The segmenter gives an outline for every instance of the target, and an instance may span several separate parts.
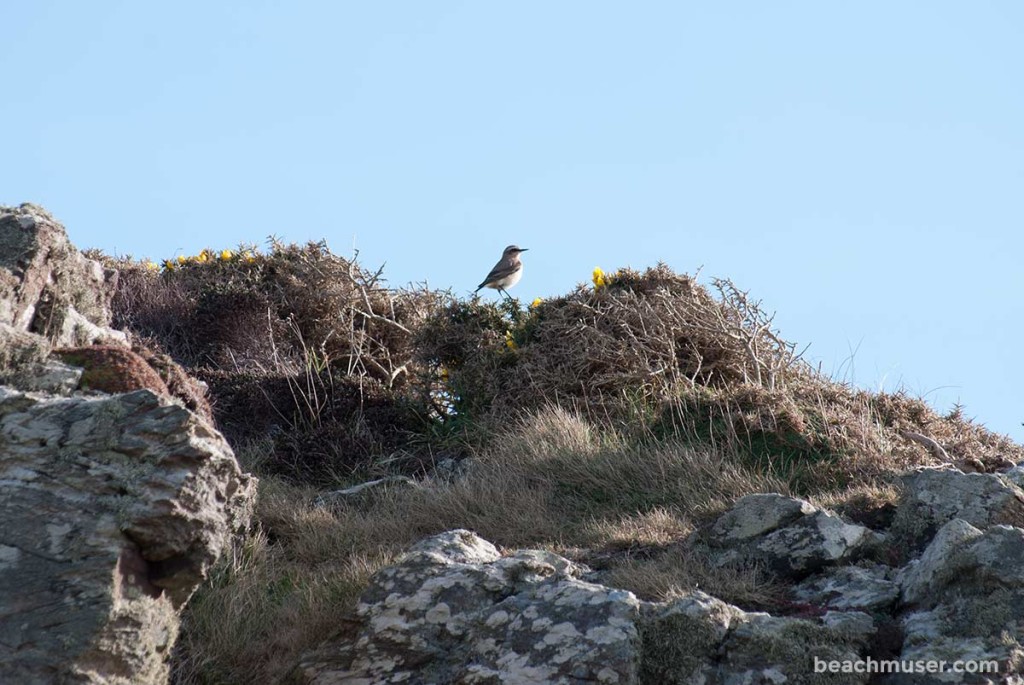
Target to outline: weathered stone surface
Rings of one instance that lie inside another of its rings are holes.
[[[977,527],[983,527],[997,522],[1024,526],[1024,491],[1007,478],[997,474],[977,473],[964,473],[952,467],[921,467],[901,476],[904,492],[896,517],[898,527],[905,536],[913,540],[926,541],[939,528],[955,517]]]
[[[881,611],[891,609],[900,597],[900,585],[891,578],[892,569],[876,564],[862,566],[845,566],[828,570],[819,575],[807,579],[793,588],[793,595],[798,601],[839,611],[861,610],[866,611]]]
[[[817,509],[808,502],[774,493],[761,493],[744,496],[729,510],[719,517],[712,526],[711,533],[716,541],[723,544],[746,541],[755,538],[762,537],[799,519],[814,513]]]
[[[903,660],[970,661],[995,660],[999,665],[999,674],[1004,677],[1024,672],[1024,626],[1020,618],[1024,613],[1024,530],[1004,525],[991,526],[982,531],[959,519],[953,519],[940,530],[922,556],[901,571],[900,580],[908,610],[901,618],[906,638],[901,656]],[[895,683],[940,682],[964,683],[985,682],[1014,682],[995,678],[989,680],[973,678],[967,674],[947,673],[942,680],[894,679]]]
[[[167,681],[166,660],[177,633],[177,614],[236,530],[246,524],[251,513],[255,482],[241,472],[231,450],[217,432],[189,412],[144,390],[122,395],[47,399],[0,387],[0,622],[0,683],[66,682],[155,683]]]
[[[298,679],[310,683],[599,683],[697,683],[718,684],[776,682],[813,683],[813,659],[852,659],[862,656],[874,628],[870,616],[855,612],[829,617],[829,623],[746,612],[697,590],[671,603],[640,603],[631,593],[581,581],[584,568],[546,551],[521,551],[503,558],[490,543],[459,529],[422,541],[395,565],[376,574],[358,606],[359,628],[352,638],[340,644],[326,644],[308,657],[299,668]],[[861,676],[835,680],[841,683],[867,682]]]
[[[551,553],[530,551],[501,558],[494,546],[467,531],[455,530],[422,541],[396,564],[377,573],[357,606],[362,628],[354,643],[340,647],[329,646],[308,660],[300,669],[310,683],[535,683],[634,682],[639,639],[636,624],[641,603],[631,593],[584,582],[575,577],[584,569]]]
[[[855,661],[863,658],[865,647],[862,622],[846,623],[836,621],[833,628],[808,620],[749,613],[747,620],[739,623],[722,647],[721,679],[717,681],[725,685],[783,683],[799,684],[820,682],[821,674],[814,674],[814,660],[829,661]],[[829,674],[829,683],[855,684],[869,682],[869,674],[846,673],[842,674]]]
[[[63,227],[46,211],[34,205],[24,204],[18,207],[0,207],[0,322],[19,330],[40,334],[56,345],[85,345],[100,342],[126,342],[124,334],[110,329],[110,304],[116,272],[105,270],[98,262],[86,258],[71,245]]]
[[[840,617],[827,615],[830,623],[745,612],[700,591],[667,604],[649,605],[641,625],[642,651],[639,683],[727,685],[745,683],[814,683],[813,662],[815,657],[825,660],[859,659],[874,629],[870,615],[852,611]],[[834,683],[867,683],[867,676],[838,676]]]
[[[365,482],[347,488],[325,492],[318,495],[314,501],[314,506],[330,506],[338,504],[360,502],[376,494],[381,494],[395,488],[419,488],[419,483],[411,478],[404,476],[396,475]]]
[[[847,523],[835,515],[801,500],[776,494],[744,496],[714,523],[705,537],[713,562],[720,566],[762,564],[782,577],[799,578],[842,560],[855,558],[878,539],[877,535],[865,527]]]
[[[898,580],[904,602],[910,604],[920,603],[936,591],[941,593],[949,573],[954,572],[960,564],[956,557],[963,543],[981,536],[982,532],[962,519],[953,519],[940,529],[924,552],[919,558],[912,561],[900,571]]]

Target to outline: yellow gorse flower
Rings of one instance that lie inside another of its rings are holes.
[[[539,297],[534,299],[530,305],[530,309],[535,309],[540,306],[541,302],[542,304],[543,299]]]
[[[159,270],[159,266],[151,260],[147,259],[144,263],[145,268],[150,271],[154,271]]]
[[[183,265],[187,263],[187,259],[184,255],[179,255],[177,258],[177,262],[179,265]]]
[[[173,271],[176,266],[175,262],[170,259],[165,259],[162,264],[165,270],[169,271]]]
[[[244,258],[247,263],[252,263],[256,261],[256,258],[253,252],[249,251],[248,253],[247,251]]]
[[[600,267],[594,267],[592,279],[594,284],[595,289],[597,289],[608,284],[608,282],[603,271]]]
[[[228,261],[232,259],[234,255],[232,251],[226,249],[221,251],[219,257],[221,261]]]
[[[210,257],[208,252],[204,248],[195,258],[196,263],[204,263],[208,262]]]
[[[507,330],[505,334],[505,343],[507,348],[513,350],[518,349],[518,345],[515,341],[511,332]]]

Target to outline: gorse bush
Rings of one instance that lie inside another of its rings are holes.
[[[1022,447],[967,420],[958,410],[944,415],[905,393],[870,393],[834,381],[804,363],[755,300],[726,279],[703,285],[662,265],[644,271],[595,269],[589,281],[563,296],[535,300],[525,307],[512,298],[491,302],[418,287],[389,288],[379,273],[331,253],[322,243],[297,246],[271,242],[268,249],[211,250],[163,263],[111,260],[121,273],[114,319],[153,349],[142,355],[152,365],[164,351],[208,384],[214,418],[245,466],[262,476],[256,527],[190,602],[173,662],[176,684],[282,682],[306,650],[349,624],[345,620],[370,575],[424,535],[468,527],[503,548],[546,548],[588,564],[603,582],[653,600],[671,599],[698,587],[746,609],[786,610],[784,590],[759,567],[725,570],[708,563],[705,550],[687,537],[740,497],[753,492],[799,493],[863,523],[891,520],[898,495],[890,476],[910,465],[951,460],[981,471],[1024,459]],[[413,485],[369,490],[366,497],[315,503],[324,491],[374,475],[414,475]],[[170,391],[201,407],[194,390],[162,372]],[[460,461],[461,476],[436,467],[439,460]]]
[[[482,446],[506,423],[547,406],[562,406],[637,440],[664,437],[731,451],[755,467],[792,481],[798,490],[813,482],[839,484],[943,457],[907,435],[929,436],[943,444],[950,459],[968,459],[982,470],[1024,457],[1019,446],[955,414],[941,417],[922,402],[902,394],[868,393],[831,380],[804,363],[755,300],[728,280],[713,279],[708,288],[661,265],[644,271],[595,269],[591,282],[564,296],[535,301],[527,308],[511,298],[491,303],[424,288],[388,288],[378,272],[331,253],[322,242],[298,246],[272,242],[264,254],[244,245],[236,251],[209,251],[164,263],[120,261],[121,286],[115,299],[116,323],[152,341],[209,384],[217,417],[231,440],[275,437],[277,472],[300,481],[320,482],[390,471],[423,472],[439,455],[457,456]]]

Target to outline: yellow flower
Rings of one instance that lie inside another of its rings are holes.
[[[232,259],[234,255],[232,251],[226,249],[221,251],[219,257],[221,261],[228,261]]]
[[[151,260],[147,259],[144,263],[145,268],[150,271],[155,271],[159,270],[159,266]]]
[[[449,376],[449,372],[447,368],[442,366],[440,369],[440,377],[444,380],[448,380]]]
[[[543,299],[539,297],[534,299],[530,305],[530,309],[535,309],[540,306],[541,302],[542,304]]]
[[[595,267],[593,271],[593,275],[592,279],[594,284],[595,290],[601,287],[607,285],[607,281],[604,274],[603,270],[599,267]]]
[[[177,257],[177,261],[179,265],[183,265],[187,263],[187,259],[184,255],[180,255]]]
[[[256,261],[256,258],[253,252],[250,251],[245,253],[245,261],[248,263],[252,263]]]
[[[168,271],[173,271],[176,266],[175,262],[169,259],[163,260],[163,267]]]
[[[508,349],[514,350],[518,348],[518,346],[513,337],[512,333],[507,330],[505,336],[505,342]]]
[[[209,253],[204,249],[195,257],[196,263],[206,263],[209,259]]]

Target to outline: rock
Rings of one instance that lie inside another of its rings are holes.
[[[641,625],[642,651],[639,683],[673,684],[704,683],[708,685],[740,683],[813,683],[813,663],[815,657],[824,661],[860,659],[875,628],[871,616],[858,612],[826,615],[831,624],[803,619],[770,616],[764,613],[748,613],[700,591],[696,591],[687,596],[669,603],[651,605],[646,608],[646,617]],[[833,681],[853,683],[868,682],[865,676]]]
[[[813,683],[813,659],[860,659],[874,628],[870,616],[855,612],[829,617],[830,623],[749,613],[697,590],[669,603],[641,603],[631,593],[579,580],[587,569],[546,551],[522,551],[502,558],[493,545],[462,529],[423,540],[393,566],[376,573],[358,606],[358,628],[348,639],[323,646],[303,659],[295,678],[306,683],[559,683],[579,685],[586,683],[699,683],[716,684],[776,682]],[[833,681],[862,684],[867,678],[858,676]]]
[[[228,445],[218,433],[188,411],[145,390],[121,395],[48,399],[0,387],[0,518],[4,523],[0,543],[0,682],[103,682],[164,683],[168,677],[167,660],[178,631],[178,612],[237,530],[246,525],[252,512],[255,481],[242,473]]]
[[[900,597],[900,585],[890,578],[891,569],[877,564],[862,566],[844,566],[828,570],[817,576],[807,579],[793,588],[794,597],[802,602],[839,611],[861,610],[870,612],[890,610]]]
[[[744,496],[714,523],[703,537],[709,546],[710,558],[718,566],[762,564],[781,577],[800,578],[843,560],[852,560],[878,542],[879,536],[865,527],[847,523],[834,514],[817,508],[805,501],[776,494]]]
[[[27,203],[16,208],[0,207],[0,323],[43,336],[56,345],[74,346],[105,342],[127,342],[124,334],[110,329],[110,304],[117,275],[115,271],[105,270],[98,262],[86,258],[71,245],[63,227],[42,208]]]
[[[364,499],[368,496],[374,494],[381,494],[395,488],[414,488],[419,487],[419,483],[406,476],[390,476],[358,484],[348,488],[320,493],[313,502],[314,506],[322,507],[347,502],[353,502]]]
[[[300,665],[301,678],[310,683],[480,683],[503,682],[530,683],[635,683],[636,657],[639,647],[636,624],[641,603],[631,593],[581,581],[576,577],[583,569],[568,561],[546,552],[526,552],[503,558],[490,543],[459,529],[422,541],[395,565],[376,573],[357,607],[361,627],[355,640],[347,645],[326,647]]]
[[[791,683],[795,685],[820,682],[821,675],[814,673],[814,661],[857,661],[863,659],[863,621],[845,623],[836,621],[833,628],[804,619],[771,616],[767,614],[749,614],[747,620],[740,623],[722,647],[724,655],[720,666],[721,678],[717,681],[726,684]],[[829,683],[856,684],[869,682],[869,675],[864,672],[829,675]],[[843,632],[852,628],[852,633]]]
[[[933,533],[955,517],[977,527],[983,527],[995,523],[1005,523],[1013,525],[1024,525],[1024,491],[1008,478],[996,474],[978,473],[965,473],[950,467],[921,467],[901,476],[905,492],[900,502],[894,526],[902,536],[915,543],[926,543]]]
[[[445,482],[454,482],[463,478],[470,472],[474,465],[475,461],[472,457],[464,457],[460,458],[450,457],[444,457],[436,461],[430,475],[433,479]]]
[[[904,602],[910,604],[919,603],[935,591],[941,592],[946,579],[942,576],[955,572],[955,567],[960,564],[954,559],[963,543],[981,536],[982,532],[965,521],[958,519],[953,519],[940,529],[919,559],[914,560],[901,570],[898,580]]]
[[[65,364],[56,360],[49,360],[41,362],[24,365],[12,370],[0,377],[0,383],[23,391],[44,393],[52,395],[69,396],[78,388],[83,373],[83,369]]]
[[[963,661],[997,661],[1000,674],[1021,673],[1024,668],[1024,627],[1018,618],[1024,614],[1024,530],[1004,525],[991,526],[983,531],[955,518],[940,529],[922,556],[903,570],[900,579],[904,600],[912,609],[903,615],[902,623],[906,638],[900,658],[904,660]],[[942,682],[963,683],[1004,681],[972,679],[965,674],[946,674]],[[922,682],[914,680],[896,680],[895,682]]]
[[[1001,474],[1003,477],[1007,479],[1019,488],[1024,489],[1024,464],[1016,464]]]
[[[742,498],[729,510],[717,519],[710,531],[716,540],[723,544],[747,541],[770,533],[816,511],[815,507],[808,502],[774,493],[748,495]]]

